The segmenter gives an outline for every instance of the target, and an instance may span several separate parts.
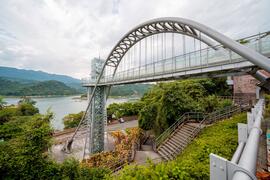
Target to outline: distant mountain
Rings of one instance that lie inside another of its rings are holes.
[[[1,67],[0,65],[0,77],[5,77],[11,79],[16,79],[38,81],[46,81],[53,80],[62,82],[66,84],[79,84],[80,82],[80,80],[69,76],[64,75],[52,74],[41,71],[37,71],[31,70],[20,69],[8,67]]]
[[[55,95],[72,95],[80,93],[75,89],[68,86],[61,82],[52,80],[48,81],[37,82],[27,83],[21,83],[17,81],[12,81],[4,78],[0,78],[0,95],[11,96],[34,96]]]
[[[0,67],[0,95],[20,96],[25,95],[66,95],[80,93],[85,93],[87,88],[83,88],[80,83],[80,80],[69,76],[63,75],[52,74],[40,71],[28,70],[14,68],[8,67]],[[113,96],[124,96],[137,95],[142,96],[152,85],[150,84],[132,84],[128,85],[121,85],[112,87],[110,95]]]

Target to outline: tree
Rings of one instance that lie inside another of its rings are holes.
[[[192,112],[196,111],[201,112],[206,112],[206,113],[214,111],[222,107],[227,106],[232,103],[228,102],[224,102],[224,100],[220,100],[216,95],[223,95],[222,93],[227,92],[228,88],[226,85],[226,81],[222,80],[214,79],[192,79],[190,80],[185,80],[166,83],[160,83],[152,87],[141,99],[142,108],[139,112],[139,125],[142,129],[147,130],[153,129],[156,135],[160,134],[176,121],[180,116],[186,112]],[[224,87],[223,91],[217,90],[221,87]]]
[[[4,105],[8,103],[6,102],[5,102],[3,97],[1,95],[0,98],[0,110],[3,109]]]
[[[84,113],[84,111],[82,111],[76,114],[69,114],[67,115],[63,118],[65,129],[77,127]]]
[[[22,95],[21,100],[20,99],[18,103],[19,105],[22,104],[27,103],[28,104],[35,105],[36,103],[37,102],[32,99],[30,98],[32,97],[23,96]]]
[[[33,104],[25,103],[20,103],[18,106],[18,113],[19,111],[20,115],[25,116],[31,116],[36,114],[39,113],[39,109],[34,106]]]

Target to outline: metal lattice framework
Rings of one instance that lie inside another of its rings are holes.
[[[147,37],[155,34],[164,33],[177,33],[189,36],[199,40],[210,46],[214,48],[215,44],[213,41],[203,35],[195,29],[192,27],[173,20],[162,20],[158,21],[150,21],[143,24],[135,28],[126,34],[116,45],[111,52],[108,58],[107,57],[106,65],[110,66],[117,67],[121,60],[131,47],[135,45],[138,42]]]
[[[189,36],[199,40],[203,42],[211,47],[215,48],[215,42],[222,45],[227,48],[236,53],[261,68],[266,70],[270,72],[270,61],[268,58],[253,50],[240,44],[218,32],[204,25],[191,20],[181,18],[173,17],[168,17],[166,18],[159,18],[151,20],[141,24],[134,28],[123,36],[111,51],[104,64],[93,88],[92,93],[89,99],[89,103],[86,112],[82,118],[80,123],[71,139],[68,142],[65,149],[70,149],[74,137],[80,127],[82,123],[85,119],[87,113],[92,113],[88,112],[94,100],[99,93],[96,92],[99,91],[99,85],[101,78],[104,74],[106,67],[114,67],[113,77],[120,63],[124,56],[136,43],[149,36],[161,33],[177,33]],[[94,142],[93,139],[98,139],[101,141],[97,144],[102,144],[103,138],[96,138],[92,136],[92,140],[89,140],[89,142]],[[94,150],[95,152],[102,151],[103,145],[100,145],[98,150]],[[105,134],[101,132],[97,136]],[[104,131],[104,128],[100,128],[101,131]],[[95,118],[92,114],[90,117]],[[100,108],[94,106],[92,108]],[[96,121],[96,119],[92,119],[92,121]]]

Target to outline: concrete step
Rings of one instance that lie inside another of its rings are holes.
[[[171,139],[171,141],[179,145],[176,147],[181,147],[179,146],[183,147],[188,143],[182,139],[181,139],[173,138],[175,139]]]
[[[184,125],[195,128],[199,127],[199,123],[187,123]]]
[[[185,133],[183,134],[188,134],[188,135],[192,134],[194,129],[193,128],[191,132],[191,130],[183,129],[180,131],[179,132]]]
[[[173,158],[173,157],[169,151],[168,153],[168,150],[166,148],[162,147],[158,150],[158,154],[159,152],[160,154],[164,159],[168,160],[172,160]]]
[[[175,141],[179,143],[181,147],[182,146],[185,146],[187,143],[187,139],[176,138],[172,140]]]
[[[182,146],[183,146],[183,143],[185,142],[181,141],[180,141],[174,138],[173,138],[169,140],[171,141],[169,142],[171,142],[177,145],[177,147]]]
[[[179,140],[179,144],[180,143],[178,147],[184,148],[185,147],[187,143],[185,142],[180,142]],[[177,141],[177,140],[176,139],[176,141]]]
[[[190,137],[191,134],[188,134],[181,132],[178,133],[174,135],[175,138],[185,140],[189,137]]]
[[[163,159],[167,161],[170,160],[168,156],[167,157],[166,152],[165,154],[163,150],[159,150],[158,153],[162,158]]]
[[[173,155],[173,151],[174,153],[178,148],[178,146],[175,146],[168,142],[166,143],[165,143],[163,147],[169,150],[171,155],[172,153]]]
[[[168,140],[168,142],[173,144],[178,147],[179,146],[181,145],[181,142],[179,142],[176,140],[173,139],[175,138],[172,138]]]
[[[177,146],[173,152],[174,152],[173,155],[175,154],[179,154],[177,153],[182,150],[187,146],[184,144],[179,144],[181,145]]]
[[[186,129],[190,130],[191,131],[197,128],[197,127],[186,124],[184,127]]]
[[[188,134],[191,134],[195,128],[191,129],[183,128],[177,132],[184,132]]]
[[[163,144],[162,143],[158,149],[158,153],[160,154],[163,159],[168,160],[172,160],[186,147],[188,143],[187,140],[192,134],[195,128],[196,129],[198,127],[198,123],[186,123],[186,124],[179,126],[179,128],[175,130],[175,131]]]
[[[185,131],[192,132],[195,128],[188,127],[184,127],[182,128],[178,131],[183,131],[184,130]]]

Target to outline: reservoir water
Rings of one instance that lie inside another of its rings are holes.
[[[54,118],[51,123],[52,127],[57,130],[61,130],[65,127],[62,120],[65,115],[72,113],[77,113],[81,111],[84,111],[87,105],[87,100],[82,100],[77,96],[65,96],[63,97],[56,97],[36,98],[32,98],[36,103],[36,107],[38,107],[41,114],[42,114],[46,113],[49,108],[52,112],[53,112],[55,117]],[[130,101],[134,101],[134,99],[124,98],[108,98],[107,102],[107,106],[108,105],[112,103],[120,103]],[[21,99],[19,98],[10,98],[8,97],[3,99],[9,104],[17,104],[17,102]]]

